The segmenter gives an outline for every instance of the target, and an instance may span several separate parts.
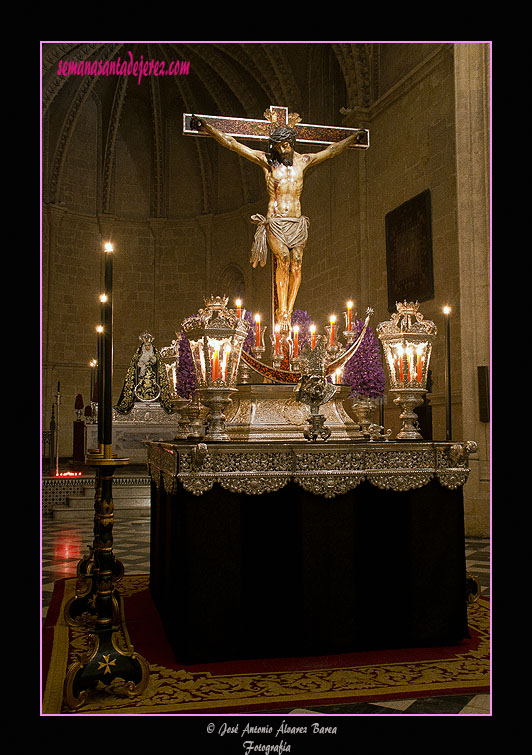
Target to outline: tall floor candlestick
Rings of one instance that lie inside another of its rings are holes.
[[[104,280],[104,293],[99,297],[102,304],[103,348],[103,389],[99,394],[103,445],[98,452],[87,457],[88,463],[96,468],[94,516],[94,535],[91,567],[89,558],[78,563],[78,575],[85,579],[85,587],[65,606],[65,618],[68,623],[76,623],[84,611],[93,614],[95,619],[94,628],[91,634],[92,652],[69,666],[65,681],[65,699],[67,704],[74,709],[81,707],[87,699],[88,693],[98,682],[109,685],[115,678],[124,679],[128,695],[138,694],[144,690],[149,680],[149,666],[130,644],[125,650],[118,645],[116,635],[122,620],[123,604],[116,585],[123,575],[123,565],[114,556],[113,543],[114,507],[112,493],[114,471],[117,466],[128,464],[129,458],[119,458],[112,453],[112,352],[113,348],[112,327],[112,246],[109,242],[105,247]]]
[[[445,366],[446,401],[446,440],[452,440],[452,422],[451,399],[451,356],[450,333],[450,319],[451,307],[446,306],[442,309],[446,317],[446,332],[445,347],[446,351]]]

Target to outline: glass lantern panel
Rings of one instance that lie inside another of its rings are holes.
[[[215,339],[209,336],[208,341],[209,355],[211,366],[211,380],[213,381],[221,379],[223,382],[227,382],[230,375],[229,368],[230,366],[231,342],[229,338],[219,339]]]
[[[198,381],[201,383],[206,383],[206,366],[202,340],[197,341],[189,339],[189,343]]]

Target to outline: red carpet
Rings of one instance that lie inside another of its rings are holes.
[[[150,681],[145,691],[136,698],[128,698],[121,689],[119,680],[91,692],[88,702],[76,713],[133,714],[154,714],[243,713],[345,703],[421,697],[448,694],[489,693],[489,602],[483,598],[470,605],[468,611],[471,638],[451,647],[375,651],[309,658],[284,658],[236,661],[183,667],[176,663],[148,589],[148,577],[144,575],[125,576],[118,586],[124,601],[126,627],[135,651],[144,657],[150,668]],[[63,701],[63,684],[68,666],[87,652],[88,629],[84,627],[69,628],[63,620],[63,606],[74,593],[76,579],[57,581],[43,631],[43,713],[71,713]]]

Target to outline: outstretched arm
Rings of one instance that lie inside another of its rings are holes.
[[[324,161],[334,157],[341,153],[351,145],[351,144],[356,143],[363,138],[366,132],[362,130],[360,130],[341,141],[333,143],[323,150],[315,153],[309,153],[304,156],[308,167],[317,165]]]
[[[264,151],[254,150],[242,144],[230,136],[222,132],[211,125],[207,122],[193,115],[191,121],[191,127],[208,134],[224,147],[236,153],[262,167],[268,166]]]

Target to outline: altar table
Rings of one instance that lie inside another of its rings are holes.
[[[151,530],[150,591],[178,661],[186,664],[252,658],[325,655],[370,649],[454,645],[468,636],[463,501],[462,487],[467,479],[469,454],[475,450],[475,443],[407,441],[311,443],[195,443],[147,442],[151,485]]]

